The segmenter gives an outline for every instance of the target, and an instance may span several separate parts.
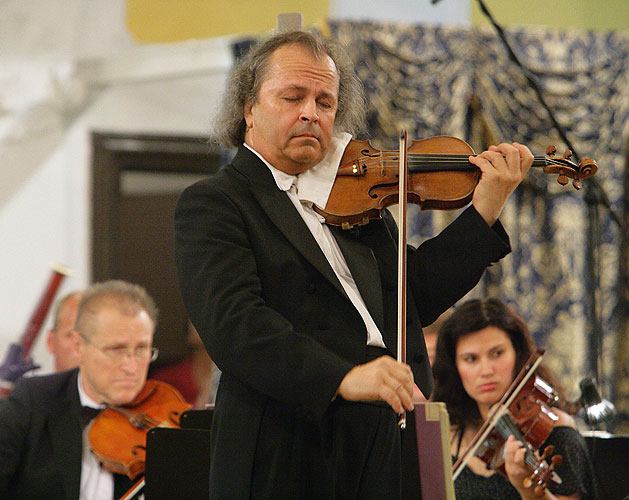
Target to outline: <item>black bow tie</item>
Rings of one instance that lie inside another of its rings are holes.
[[[100,409],[84,406],[82,406],[80,414],[83,427],[87,426],[91,420],[97,416],[102,410]]]

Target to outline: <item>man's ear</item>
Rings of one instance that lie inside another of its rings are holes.
[[[54,330],[50,329],[47,334],[46,343],[47,348],[49,352],[53,355],[55,355],[55,345],[54,338],[55,334]]]
[[[85,342],[80,338],[80,334],[75,329],[71,330],[72,340],[72,344],[75,351],[78,355],[81,355],[83,351],[84,344]]]
[[[253,123],[253,115],[252,110],[253,104],[249,102],[246,102],[244,106],[244,116],[247,128],[248,129],[252,127]]]

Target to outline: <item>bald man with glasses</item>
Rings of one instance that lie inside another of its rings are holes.
[[[79,307],[75,328],[73,332],[79,365],[76,369],[45,376],[22,378],[9,398],[0,403],[0,498],[24,499],[45,498],[49,500],[109,500],[120,497],[133,484],[124,476],[118,476],[102,468],[91,451],[86,437],[87,415],[109,406],[121,406],[132,402],[145,385],[150,362],[156,358],[157,350],[152,344],[158,313],[154,301],[142,287],[122,281],[114,280],[93,285],[84,292]]]

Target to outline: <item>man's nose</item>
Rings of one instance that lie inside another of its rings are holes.
[[[125,355],[122,361],[121,366],[124,370],[129,372],[133,372],[138,369],[139,364],[139,360],[132,351],[128,351]]]
[[[318,119],[316,100],[312,99],[307,99],[303,101],[303,105],[301,109],[300,120],[304,122],[316,122]]]

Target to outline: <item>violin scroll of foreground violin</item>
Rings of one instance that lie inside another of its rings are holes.
[[[561,484],[561,479],[553,470],[561,464],[563,459],[560,455],[553,455],[553,446],[547,446],[539,456],[538,451],[550,434],[558,417],[552,410],[551,406],[555,405],[559,399],[555,390],[545,381],[538,376],[535,371],[541,362],[543,351],[539,350],[533,353],[499,403],[495,405],[487,419],[459,460],[453,465],[453,480],[457,477],[472,456],[476,456],[483,460],[488,468],[495,470],[507,478],[504,461],[504,448],[508,438],[511,434],[525,446],[524,464],[530,469],[531,474],[523,483],[524,488],[534,488],[535,496],[542,497],[548,484]]]
[[[168,384],[148,378],[145,385],[136,398],[127,405],[119,407],[110,406],[99,413],[88,426],[88,438],[90,446],[100,463],[108,470],[115,473],[127,475],[130,479],[134,479],[145,471],[146,445],[146,436],[149,429],[156,427],[179,427],[179,416],[191,407],[175,389]]]
[[[552,389],[545,381],[534,374],[524,385],[506,411],[501,412],[494,418],[495,426],[493,430],[482,443],[475,454],[485,462],[488,468],[496,470],[507,478],[504,459],[504,445],[511,434],[525,446],[524,463],[532,472],[522,485],[527,488],[534,488],[536,496],[543,496],[544,490],[548,484],[560,484],[561,480],[553,470],[563,462],[561,455],[553,455],[554,450],[552,446],[545,447],[541,456],[537,457],[534,453],[539,450],[552,431],[554,424],[558,418],[549,405],[554,403],[557,397]],[[550,457],[550,465],[546,460]]]
[[[314,207],[316,211],[325,218],[327,223],[348,229],[381,217],[381,211],[388,206],[397,203],[399,186],[398,165],[400,155],[398,151],[377,150],[367,141],[351,140],[342,157],[335,181],[325,208]],[[468,161],[468,156],[475,154],[470,145],[461,139],[449,136],[437,136],[418,140],[412,140],[407,148],[408,174],[407,201],[418,205],[423,209],[435,209],[444,210],[461,208],[471,201],[474,190],[480,179],[481,171]],[[556,148],[550,145],[545,156],[535,156],[532,167],[541,167],[545,173],[558,175],[557,181],[564,186],[572,178],[575,189],[580,189],[582,180],[593,176],[598,169],[595,160],[584,158],[577,165],[570,160],[571,152],[567,150],[562,157],[555,156]]]

